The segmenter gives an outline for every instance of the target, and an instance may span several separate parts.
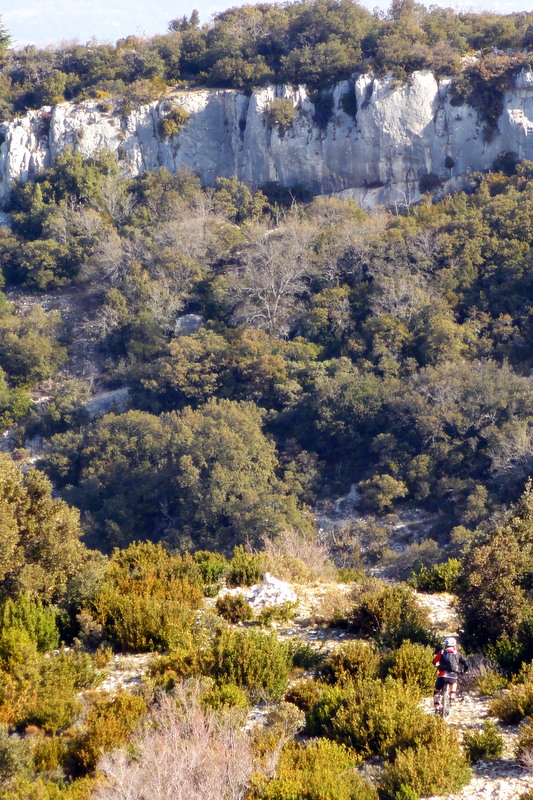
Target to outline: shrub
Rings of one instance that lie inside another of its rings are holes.
[[[318,683],[311,678],[306,678],[292,685],[287,691],[285,695],[285,700],[295,705],[304,712],[308,712],[312,706],[320,700],[321,694],[321,689]]]
[[[316,624],[324,624],[330,627],[340,627],[344,628],[348,627],[348,619],[353,607],[353,602],[350,597],[350,594],[338,587],[333,586],[328,588],[318,600],[315,605],[311,615],[312,621]]]
[[[280,622],[287,622],[291,620],[295,617],[297,607],[297,603],[289,601],[278,605],[265,606],[261,611],[258,617],[258,620],[261,625],[268,625],[275,621]]]
[[[4,787],[10,779],[16,776],[22,776],[29,772],[30,760],[30,753],[26,742],[22,740],[17,736],[9,736],[8,725],[0,724],[0,782]]]
[[[190,115],[188,111],[181,107],[175,107],[169,111],[166,115],[159,120],[158,129],[161,137],[166,139],[178,135],[181,129],[185,126],[189,119]]]
[[[249,603],[245,599],[244,595],[239,593],[234,595],[226,594],[216,600],[216,610],[218,614],[228,621],[232,623],[242,622],[250,620],[253,616],[253,610]]]
[[[491,671],[487,671],[476,680],[477,689],[481,695],[493,695],[500,691],[508,686],[508,681],[506,677],[499,672]],[[470,676],[470,668],[469,670],[469,678]]]
[[[133,696],[127,693],[120,693],[113,697],[101,697],[94,700],[85,719],[84,728],[71,742],[69,756],[71,771],[76,775],[83,775],[93,771],[99,759],[103,753],[114,749],[124,744],[146,714],[147,709],[145,701],[141,697]]]
[[[118,589],[106,589],[97,601],[97,609],[100,619],[104,622],[107,636],[118,649],[132,652],[151,651],[170,648],[183,638],[183,632],[189,628],[194,620],[194,612],[189,605],[172,598],[163,596],[124,594]]]
[[[435,681],[435,669],[432,662],[434,654],[433,648],[405,640],[400,647],[386,654],[381,660],[381,671],[384,676],[389,675],[409,686],[416,686],[423,695],[431,694]]]
[[[528,717],[526,721],[521,725],[515,756],[518,762],[525,768],[530,770],[533,769],[533,717]]]
[[[195,563],[198,564],[202,577],[203,583],[208,585],[218,582],[224,576],[228,569],[228,561],[222,554],[205,551],[196,551],[192,556]]]
[[[489,644],[485,648],[485,652],[489,658],[493,661],[507,673],[514,672],[524,660],[524,650],[523,643],[519,640],[518,635],[512,638],[504,633],[498,640]],[[483,627],[478,627],[479,634],[483,635]],[[472,625],[469,630],[472,631]]]
[[[455,592],[462,573],[462,563],[457,559],[449,559],[448,561],[436,565],[429,569],[423,566],[417,574],[412,576],[408,583],[418,591],[431,593],[442,592]]]
[[[264,556],[263,556],[266,569],[280,579],[297,583],[307,583],[317,580],[330,581],[335,579],[336,571],[334,566],[330,559],[330,554],[327,546],[315,537],[306,536],[293,529],[287,529],[274,538],[263,537]]]
[[[263,695],[274,700],[280,699],[285,690],[291,665],[291,657],[289,644],[279,641],[275,635],[257,631],[223,629],[217,636],[213,645],[213,665],[211,673],[220,684],[228,682],[247,689],[252,699],[257,699]]]
[[[439,717],[427,717],[421,726],[413,744],[403,749],[399,749],[391,763],[386,766],[381,783],[381,789],[386,800],[416,800],[422,795],[427,796],[453,793],[469,782],[471,775],[470,770],[455,735]]]
[[[270,781],[259,795],[262,800],[377,800],[378,796],[377,791],[356,772],[356,758],[343,746],[325,739],[320,739],[306,744],[292,742],[286,745],[282,752],[276,776]]]
[[[315,648],[308,642],[301,640],[292,640],[291,645],[291,650],[293,666],[297,668],[307,669],[311,669],[320,665],[324,659],[324,654]]]
[[[56,733],[69,727],[81,710],[78,694],[81,689],[93,688],[99,684],[103,677],[102,673],[95,669],[89,654],[81,652],[62,650],[57,656],[50,658],[43,658],[40,665],[40,672],[38,681],[34,687],[34,695],[32,701],[28,703],[24,716],[24,723],[36,725],[51,733]]]
[[[162,697],[133,741],[131,751],[116,750],[100,759],[98,769],[104,779],[95,790],[92,800],[108,800],[112,797],[151,798],[178,797],[189,800],[196,798],[219,800],[243,798],[252,769],[252,758],[249,734],[242,729],[242,721],[233,714],[215,713],[202,707],[200,689],[192,686],[179,686],[174,697]]]
[[[227,582],[229,586],[251,586],[261,580],[264,573],[262,557],[258,554],[247,553],[243,546],[236,546],[234,550],[233,557],[230,562],[227,578]]]
[[[326,736],[333,737],[333,732],[332,721],[339,710],[347,704],[353,691],[351,686],[346,686],[337,685],[333,686],[324,686],[321,690],[320,698],[309,709],[306,714],[306,724],[305,733],[311,736]]]
[[[201,648],[191,635],[188,641],[176,646],[166,655],[154,660],[150,668],[150,675],[156,680],[156,685],[162,687],[168,691],[172,690],[180,680],[194,676],[209,675],[212,664],[212,653],[210,648]]]
[[[335,649],[325,660],[320,672],[323,679],[330,683],[340,683],[357,678],[363,679],[376,677],[380,662],[379,653],[373,644],[362,641],[354,641],[345,644]]]
[[[489,706],[489,711],[490,715],[495,716],[504,724],[517,724],[526,717],[533,716],[533,683],[526,683],[513,686],[506,692],[500,696],[492,700]]]
[[[5,671],[0,671],[0,720],[16,727],[31,724],[36,725],[53,734],[69,727],[80,710],[78,694],[80,689],[95,685],[102,676],[92,666],[88,655],[62,651],[56,656],[41,657],[25,632],[9,629],[3,633],[2,642],[5,657],[7,653],[6,633],[10,633],[9,660],[4,662]]]
[[[468,759],[471,764],[483,759],[499,758],[503,751],[504,744],[503,739],[496,726],[492,721],[488,720],[483,724],[483,731],[471,732],[467,732],[463,737],[463,746]]]
[[[433,637],[429,630],[429,617],[427,612],[418,602],[415,596],[407,586],[392,586],[376,585],[362,590],[359,594],[358,600],[351,614],[350,621],[355,630],[363,635],[373,637],[382,646],[397,647],[406,639],[424,644],[432,643]]]
[[[33,745],[32,759],[35,770],[41,773],[52,773],[62,768],[67,756],[67,745],[64,737],[58,736],[40,736]]]
[[[274,98],[270,103],[267,113],[269,124],[273,127],[279,128],[282,135],[291,125],[296,117],[296,109],[292,101],[287,98]]]
[[[335,738],[347,744],[363,755],[375,755],[390,756],[399,746],[415,741],[418,730],[422,726],[424,714],[418,705],[419,693],[415,687],[407,686],[388,677],[384,682],[367,680],[361,686],[360,695],[350,698],[346,704],[338,710],[333,719],[332,726]]]
[[[195,617],[195,610],[201,604],[202,598],[200,569],[190,556],[169,556],[160,545],[145,542],[131,544],[126,550],[114,551],[104,585],[94,603],[96,614],[96,621],[103,625],[108,639],[121,649],[132,651],[152,651],[156,649],[168,649],[182,641],[186,631],[191,628]]]
[[[202,704],[205,708],[209,708],[215,710],[227,707],[234,707],[244,709],[248,709],[249,705],[249,701],[247,693],[243,688],[230,683],[226,683],[222,685],[215,685],[204,694],[202,698]]]
[[[362,501],[366,509],[383,513],[391,509],[395,500],[405,497],[408,493],[408,489],[404,482],[397,479],[387,474],[379,474],[360,483],[359,487],[362,495]]]

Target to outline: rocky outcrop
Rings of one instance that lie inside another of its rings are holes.
[[[137,108],[126,115],[102,109],[95,100],[78,104],[66,103],[33,111],[1,126],[3,142],[0,148],[0,200],[6,197],[13,179],[28,179],[68,145],[88,155],[104,147],[116,152],[125,172],[134,175],[163,166],[174,172],[185,166],[197,172],[205,185],[212,185],[218,176],[236,176],[255,188],[273,180],[285,186],[301,184],[313,192],[351,196],[366,206],[417,201],[426,176],[458,184],[467,172],[488,169],[501,151],[513,151],[521,158],[533,158],[533,73],[524,71],[517,77],[514,88],[506,93],[502,115],[490,141],[486,140],[477,112],[470,105],[453,106],[450,80],[437,81],[430,71],[416,72],[407,83],[400,84],[391,77],[381,79],[364,74],[334,86],[331,117],[318,125],[315,105],[304,88],[268,87],[255,90],[250,96],[233,90],[206,90],[171,92],[157,101]],[[287,130],[279,130],[269,123],[267,112],[274,97],[286,97],[295,105],[295,119]],[[186,109],[190,117],[178,135],[167,140],[160,135],[159,122],[174,104]]]

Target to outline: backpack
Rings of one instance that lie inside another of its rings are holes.
[[[456,651],[443,650],[440,656],[439,669],[446,672],[453,672],[457,673],[459,670],[460,664],[458,655]]]

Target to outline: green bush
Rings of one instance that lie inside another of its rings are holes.
[[[75,775],[84,775],[93,771],[102,753],[119,747],[124,744],[143,718],[147,710],[146,704],[142,698],[125,693],[121,693],[112,698],[103,696],[94,700],[85,719],[82,731],[74,737],[70,745],[69,754],[70,770]]]
[[[234,550],[233,557],[230,562],[227,578],[227,582],[229,586],[250,586],[261,581],[264,570],[262,557],[258,554],[248,554],[243,546],[236,546]]]
[[[241,687],[230,683],[225,683],[221,685],[214,684],[202,697],[202,705],[208,708],[217,710],[222,708],[233,707],[244,709],[249,709],[249,700],[247,692]]]
[[[320,651],[315,648],[308,642],[300,640],[293,640],[291,643],[291,651],[293,666],[297,668],[306,669],[311,669],[320,666],[323,662],[324,656]]]
[[[326,736],[332,738],[335,734],[333,726],[333,721],[339,711],[348,705],[354,694],[357,690],[350,684],[332,686],[324,685],[320,686],[320,696],[317,702],[313,703],[306,713],[306,726],[305,731],[308,736]]]
[[[195,551],[192,556],[195,563],[198,564],[204,584],[209,585],[218,582],[226,573],[228,569],[228,561],[222,554],[206,551]]]
[[[171,691],[180,680],[194,676],[210,675],[213,662],[212,642],[204,643],[198,639],[198,631],[193,630],[188,632],[187,637],[182,640],[180,644],[174,646],[169,653],[154,660],[150,668],[150,675],[156,680],[156,685]]]
[[[497,672],[489,671],[482,675],[476,682],[477,689],[481,695],[493,695],[507,687],[509,682],[505,676]]]
[[[258,621],[261,625],[270,625],[273,621],[282,622],[287,622],[294,618],[296,612],[297,604],[294,602],[287,602],[278,605],[266,606],[259,612]]]
[[[296,117],[296,110],[292,101],[287,98],[274,98],[270,103],[267,113],[269,124],[273,127],[279,128],[282,134],[290,127]]]
[[[492,721],[488,720],[484,723],[482,732],[468,732],[463,735],[463,746],[468,759],[471,764],[483,759],[499,758],[503,751],[504,744],[503,739],[496,726]]]
[[[355,631],[365,636],[374,638],[380,645],[388,647],[399,647],[405,639],[424,644],[432,643],[434,638],[430,632],[428,612],[420,605],[411,589],[403,585],[390,586],[378,585],[363,589],[350,616],[350,622]]]
[[[500,696],[492,700],[489,706],[489,712],[492,716],[496,716],[503,724],[518,724],[526,717],[533,716],[533,683],[525,683],[512,686],[510,689]]]
[[[253,610],[249,603],[245,599],[244,595],[239,593],[235,595],[226,594],[218,598],[216,602],[216,610],[218,614],[231,623],[235,623],[249,621],[253,616]]]
[[[216,636],[213,646],[213,663],[211,674],[219,684],[232,683],[246,689],[254,700],[264,696],[274,700],[280,699],[285,691],[288,677],[292,664],[290,646],[286,643],[279,641],[275,635],[259,631],[230,629],[224,629]]]
[[[259,794],[260,800],[378,800],[377,790],[361,777],[356,770],[356,760],[353,754],[346,748],[325,738],[305,744],[290,742],[282,751],[276,775]]]
[[[415,740],[417,732],[423,722],[424,713],[419,706],[419,693],[416,687],[407,686],[388,677],[384,682],[367,680],[361,684],[360,694],[349,699],[347,703],[337,711],[332,721],[334,737],[352,747],[364,756],[379,755],[390,757],[398,747]]]
[[[373,644],[362,641],[352,641],[344,644],[337,648],[327,656],[320,670],[321,678],[330,683],[340,683],[357,678],[363,679],[376,677],[381,659],[379,653]]]
[[[12,777],[19,776],[24,776],[28,774],[31,760],[30,751],[28,747],[28,743],[16,736],[10,736],[8,726],[4,724],[0,724],[0,785],[6,786]]]
[[[435,668],[432,662],[434,654],[433,648],[405,640],[400,647],[384,655],[382,659],[380,668],[383,676],[389,675],[407,685],[417,687],[423,695],[429,695],[433,690],[435,679]]]
[[[462,572],[462,565],[460,561],[452,558],[445,562],[429,568],[423,566],[417,574],[412,576],[408,582],[412,587],[421,592],[435,593],[440,592],[448,592],[452,593],[456,591]]]
[[[416,800],[421,796],[448,794],[456,792],[470,780],[471,774],[465,757],[462,753],[456,736],[439,717],[425,717],[412,744],[403,749],[398,750],[393,760],[386,767],[380,784],[385,800]]]
[[[35,642],[39,651],[43,652],[56,648],[59,643],[59,633],[56,622],[57,616],[57,609],[52,606],[44,607],[40,600],[34,601],[27,595],[22,595],[17,600],[7,599],[0,611],[0,631],[9,628],[16,628],[27,632],[31,640]]]
[[[322,694],[321,689],[317,681],[311,678],[306,678],[292,685],[287,691],[285,695],[285,700],[295,705],[304,712],[308,712],[320,699]]]
[[[175,107],[169,111],[166,115],[159,120],[158,127],[159,133],[161,137],[166,139],[178,135],[181,129],[185,126],[189,119],[190,115],[188,111],[181,107]]]
[[[128,651],[151,651],[159,649],[170,649],[182,640],[187,630],[191,628],[195,618],[195,611],[201,604],[202,598],[200,569],[190,556],[168,555],[161,545],[146,542],[131,544],[127,549],[114,552],[103,586],[94,602],[96,621],[103,625],[107,638],[118,648]]]

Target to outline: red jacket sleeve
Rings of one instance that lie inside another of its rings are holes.
[[[441,655],[442,654],[442,650],[438,652],[433,659],[433,664],[436,666],[440,663]]]

